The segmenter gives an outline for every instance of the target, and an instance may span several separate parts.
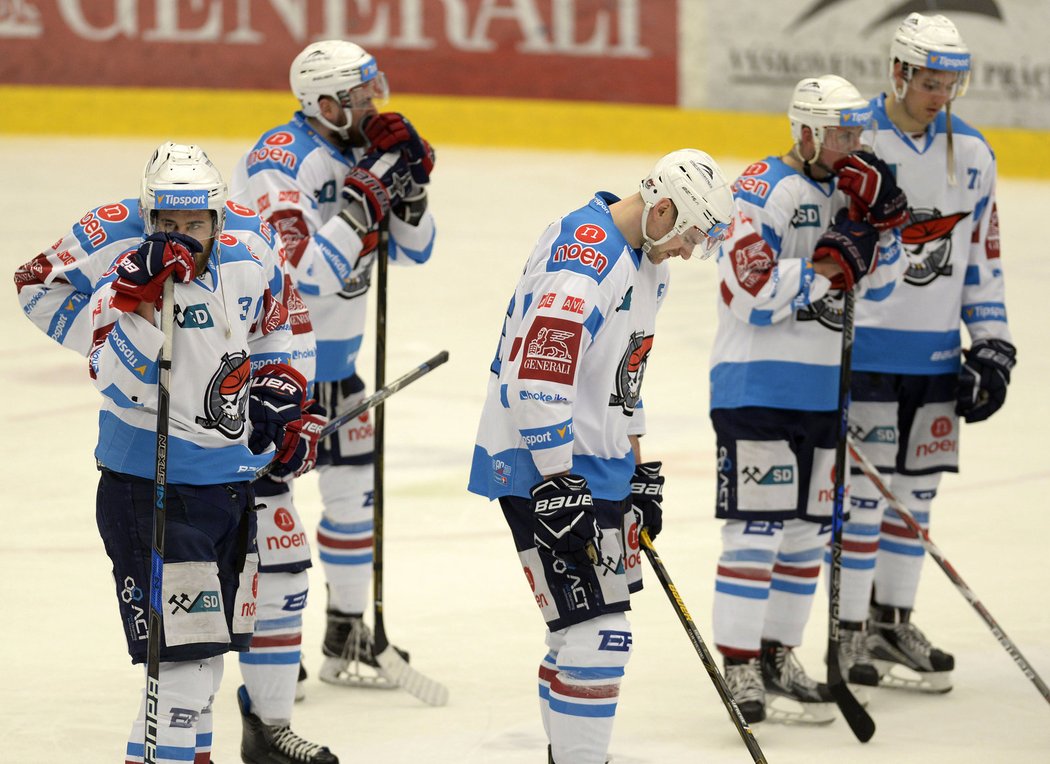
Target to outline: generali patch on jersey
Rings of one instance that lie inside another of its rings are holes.
[[[574,378],[583,326],[578,323],[558,318],[541,316],[535,319],[524,342],[524,349],[519,372],[519,378],[544,380],[572,386]]]

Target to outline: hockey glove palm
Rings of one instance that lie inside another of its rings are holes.
[[[834,224],[828,229],[818,241],[813,257],[814,262],[830,256],[843,271],[832,279],[832,288],[851,290],[869,271],[875,258],[879,235],[878,231],[868,223],[853,221],[848,218],[846,210],[842,209],[839,213]]]
[[[841,159],[834,165],[838,179],[837,186],[850,200],[856,219],[865,220],[880,231],[904,225],[909,215],[907,197],[897,184],[893,173],[885,162],[870,152],[857,152]]]
[[[561,475],[544,480],[531,488],[531,504],[534,516],[534,541],[540,551],[574,564],[593,564],[597,559],[597,545],[599,533],[592,497],[585,478],[574,475]]]
[[[662,496],[665,479],[660,473],[662,463],[657,461],[637,464],[631,482],[632,505],[642,514],[641,526],[648,529],[650,538],[655,539],[662,529]]]
[[[252,378],[249,399],[249,417],[253,426],[249,441],[249,447],[254,454],[263,453],[272,442],[277,448],[276,461],[286,463],[294,456],[300,436],[300,430],[289,426],[301,419],[305,400],[306,380],[297,370],[284,363],[271,363],[262,367]]]
[[[395,112],[379,113],[364,124],[364,133],[376,150],[386,152],[395,149],[402,152],[413,180],[417,185],[426,185],[429,181],[435,159],[434,151],[428,142],[421,137],[409,121],[400,114]]]
[[[194,255],[203,252],[202,244],[191,237],[177,233],[154,233],[145,239],[136,251],[128,253],[116,268],[117,277],[112,287],[117,294],[114,307],[125,312],[133,311],[141,301],[155,305],[160,298],[165,280],[172,276],[180,283],[187,283],[192,280],[195,270]]]
[[[960,372],[956,412],[969,423],[982,421],[990,417],[1004,404],[1012,369],[1016,364],[1016,348],[1011,343],[996,339],[981,339],[974,342],[971,348],[964,352],[965,362]]]
[[[287,482],[293,478],[298,477],[313,469],[316,464],[318,446],[323,430],[328,423],[327,410],[315,400],[311,400],[306,403],[301,419],[288,425],[286,429],[297,432],[299,437],[294,453],[288,461],[276,463],[269,476],[281,482]]]

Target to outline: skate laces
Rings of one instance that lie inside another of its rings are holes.
[[[781,684],[786,687],[802,687],[815,691],[818,687],[818,683],[807,675],[799,660],[795,655],[792,649],[784,646],[777,646],[775,650],[775,663]]]
[[[739,703],[764,700],[764,686],[757,657],[753,658],[744,663],[726,665],[726,680],[734,699]]]
[[[371,665],[375,663],[374,652],[374,639],[371,631],[361,618],[354,618],[351,624],[348,636],[344,645],[342,656],[346,660],[354,662],[362,662]]]
[[[308,762],[317,754],[327,750],[325,747],[310,742],[300,737],[292,731],[288,725],[284,727],[274,728],[272,746],[282,753],[297,761]]]
[[[893,626],[893,631],[898,639],[898,643],[913,654],[918,654],[928,658],[931,654],[933,647],[921,630],[909,621],[902,623]]]
[[[862,630],[843,630],[846,639],[840,639],[840,646],[842,658],[842,664],[847,667],[855,665],[866,665],[872,663],[872,657],[867,645],[867,636]]]

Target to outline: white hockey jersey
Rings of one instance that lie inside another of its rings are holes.
[[[355,149],[355,156],[345,156],[310,127],[301,111],[290,122],[267,131],[237,165],[231,183],[231,198],[254,209],[278,231],[286,247],[291,274],[309,309],[317,339],[317,380],[334,381],[353,376],[366,320],[366,297],[370,284],[374,253],[361,259],[362,241],[346,222],[336,217],[346,206],[341,193],[347,173],[362,152]],[[391,215],[389,258],[395,264],[420,264],[430,259],[435,233],[434,220],[429,210],[415,227]]]
[[[957,184],[951,185],[946,181],[947,117],[943,111],[919,139],[903,134],[886,115],[885,94],[872,99],[878,130],[874,137],[867,135],[877,154],[893,168],[899,185],[907,194],[911,217],[901,231],[906,264],[903,280],[895,292],[879,304],[857,304],[853,368],[864,371],[924,375],[955,373],[960,369],[961,338],[960,323],[965,324],[972,340],[991,337],[1012,342],[1007,322],[996,203],[996,166],[994,154],[980,133],[958,117],[952,117]]]
[[[174,484],[206,485],[251,480],[255,472],[273,458],[273,446],[259,456],[247,448],[250,427],[247,415],[250,376],[264,363],[290,363],[291,332],[287,312],[279,300],[283,279],[232,234],[222,233],[214,243],[207,270],[188,284],[176,284],[170,393],[168,481]],[[94,341],[89,360],[92,379],[105,398],[99,414],[99,436],[95,455],[100,464],[110,470],[149,479],[154,478],[158,384],[158,356],[164,338],[160,328],[135,313],[124,313],[112,307],[114,268],[102,276],[90,302]]]
[[[594,497],[619,501],[629,494],[634,461],[628,436],[645,434],[640,389],[654,336],[655,316],[668,290],[668,264],[655,265],[628,244],[614,224],[608,208],[618,197],[601,192],[586,206],[549,225],[532,252],[510,302],[493,364],[473,455],[468,490],[491,499],[506,495],[526,497],[541,477],[567,470],[586,478]]]
[[[126,199],[92,209],[52,246],[18,269],[14,278],[23,312],[41,330],[64,347],[86,357],[92,348],[91,314],[85,309],[98,282],[121,253],[141,242],[145,233],[137,199]],[[269,225],[251,210],[232,202],[227,202],[224,231],[246,245],[263,263],[271,283],[282,274],[284,254],[280,239]],[[293,333],[292,363],[309,381],[314,378],[315,344],[309,314],[300,296],[289,288],[291,281],[286,275],[280,282],[271,284],[273,294],[284,301]]]
[[[832,182],[817,182],[794,170],[778,157],[769,157],[748,167],[733,185],[738,212],[730,233],[718,254],[720,293],[718,304],[718,328],[711,354],[710,385],[712,410],[751,406],[810,411],[836,410],[841,349],[842,292],[830,289],[830,281],[814,272],[811,257],[818,241],[847,202]],[[893,231],[881,234],[875,266],[856,289],[868,301],[884,300],[894,289],[902,261],[898,236]]]

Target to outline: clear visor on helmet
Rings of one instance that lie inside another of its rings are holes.
[[[706,233],[696,226],[687,226],[678,234],[686,245],[693,248],[694,254],[699,247],[701,259],[706,259],[718,248],[725,239],[728,233],[728,223],[715,223]]]
[[[839,113],[839,124],[835,126],[829,126],[824,129],[821,141],[822,145],[833,151],[846,154],[862,149],[862,136],[864,132],[877,130],[877,124],[873,117],[873,108],[869,105],[865,106],[851,109],[842,109]]]
[[[910,89],[929,95],[945,95],[950,101],[964,93],[968,85],[970,73],[969,71],[951,71],[947,70],[906,66],[904,70],[904,75]]]
[[[377,108],[385,104],[389,98],[389,90],[385,74],[378,70],[373,77],[360,85],[348,90],[340,91],[336,94],[342,107],[346,109],[354,110],[363,108],[373,103]]]

